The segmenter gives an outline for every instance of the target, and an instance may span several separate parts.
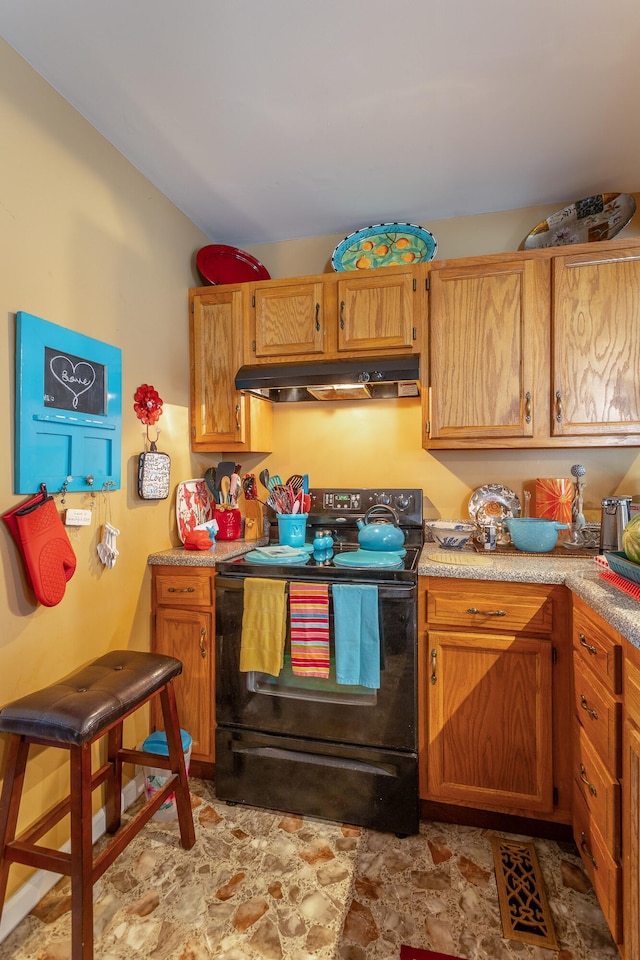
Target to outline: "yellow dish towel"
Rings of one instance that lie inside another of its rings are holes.
[[[240,670],[244,672],[256,671],[278,676],[283,665],[286,630],[286,610],[285,581],[281,580],[251,577],[244,580],[244,603],[240,657]]]

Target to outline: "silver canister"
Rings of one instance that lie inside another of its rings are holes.
[[[617,552],[622,551],[622,533],[630,518],[630,504],[632,500],[632,496],[615,496],[602,499],[600,538],[600,552]]]

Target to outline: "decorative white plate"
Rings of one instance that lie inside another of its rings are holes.
[[[609,193],[590,197],[577,201],[558,211],[534,227],[524,242],[524,248],[529,249],[607,240],[616,236],[630,221],[636,211],[636,203],[632,196],[622,193]]]
[[[213,519],[214,503],[204,478],[187,480],[179,483],[176,494],[176,513],[178,533],[183,544],[188,533],[194,530],[196,526],[207,522]]]
[[[415,224],[391,222],[369,226],[353,232],[337,245],[332,256],[332,264],[335,271],[361,270],[391,265],[404,265],[426,262],[434,258],[437,250],[437,241],[431,232]]]
[[[512,489],[497,483],[482,486],[476,489],[469,500],[469,513],[471,518],[478,523],[483,524],[494,522],[501,523],[505,518],[519,517],[521,513],[520,500]]]

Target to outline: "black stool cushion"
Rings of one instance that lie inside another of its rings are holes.
[[[98,737],[100,733],[182,672],[182,663],[179,659],[159,654],[125,650],[110,652],[56,683],[9,703],[0,710],[0,731],[61,743],[79,745]]]

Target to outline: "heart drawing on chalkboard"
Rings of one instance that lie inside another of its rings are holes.
[[[76,410],[78,406],[78,398],[92,387],[96,379],[96,372],[91,363],[83,360],[75,364],[67,357],[63,355],[57,355],[50,359],[50,368],[53,375],[73,396],[72,406]]]

